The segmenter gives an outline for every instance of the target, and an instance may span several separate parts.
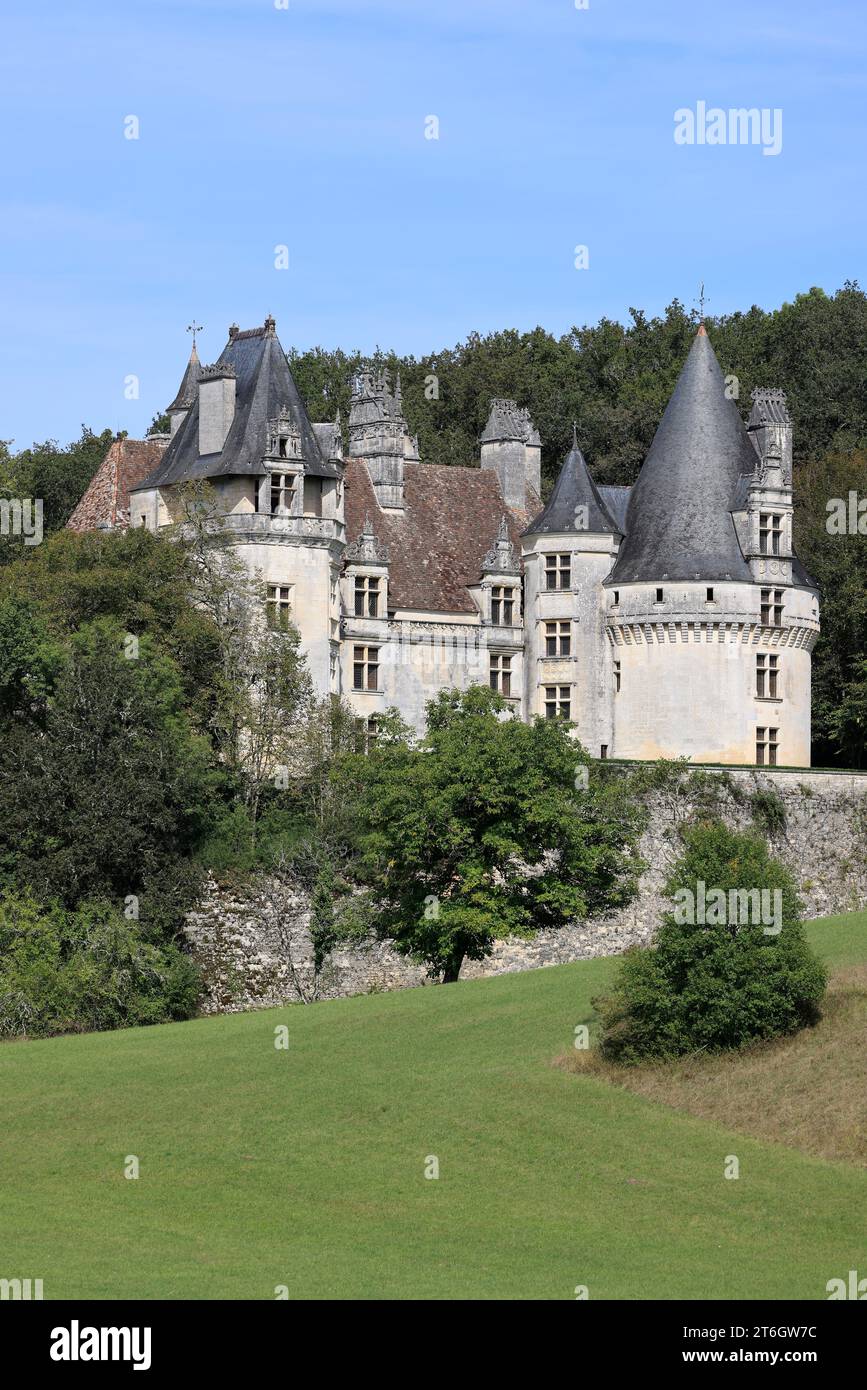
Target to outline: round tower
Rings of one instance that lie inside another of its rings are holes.
[[[819,631],[817,588],[793,552],[791,536],[791,476],[786,479],[774,450],[778,432],[765,431],[770,443],[765,455],[751,441],[702,325],[699,329],[629,501],[623,545],[606,584],[605,629],[613,664],[613,755],[631,758],[689,757],[692,761],[737,764],[810,766],[810,655]],[[775,392],[777,414],[785,408]]]

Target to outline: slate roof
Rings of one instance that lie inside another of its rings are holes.
[[[622,534],[620,527],[592,479],[573,430],[573,445],[563,464],[558,478],[545,508],[523,534],[587,532],[609,534]],[[579,507],[586,507],[586,525],[578,526],[576,513]]]
[[[163,441],[154,440],[140,441],[117,437],[113,442],[80,501],[66,524],[73,531],[84,532],[103,527],[129,524],[130,491],[156,468],[166,447]]]
[[[506,516],[510,539],[520,555],[519,537],[531,513],[506,509],[495,471],[473,467],[407,463],[404,468],[404,515],[382,512],[363,461],[351,457],[345,464],[345,509],[348,541],[354,542],[364,529],[368,514],[377,540],[387,547],[389,556],[389,608],[476,614],[478,609],[466,586],[478,583],[486,555],[496,540],[501,521]]]
[[[191,352],[189,361],[176,396],[170,405],[166,407],[166,413],[190,408],[197,398],[198,384],[201,373],[201,366],[196,347],[194,342]]]
[[[609,513],[613,517],[619,531],[625,536],[626,530],[626,518],[631,490],[631,486],[625,485],[605,485],[599,484],[598,491]]]
[[[726,396],[723,375],[703,325],[699,329],[631,495],[626,520],[626,538],[607,583],[667,579],[738,580],[751,581],[751,571],[739,544],[731,511],[741,475],[753,473],[756,455],[735,402]]]
[[[199,412],[198,395],[170,443],[160,464],[139,486],[148,487],[175,484],[193,479],[245,475],[261,476],[265,471],[262,460],[266,447],[268,424],[286,406],[301,438],[301,454],[306,472],[315,476],[340,477],[340,468],[336,463],[325,459],[273,327],[272,319],[264,327],[233,333],[218,360],[218,364],[233,368],[236,379],[235,413],[222,452],[200,457],[198,453],[198,432]]]

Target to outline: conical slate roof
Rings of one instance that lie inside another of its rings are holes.
[[[735,402],[726,397],[724,377],[705,330],[701,324],[631,495],[627,516],[626,537],[607,583],[670,579],[751,580],[751,571],[739,544],[731,511],[741,476],[754,473],[756,455]]]
[[[562,466],[559,476],[545,508],[526,530],[525,535],[581,532],[611,534],[622,534],[618,526],[591,477],[586,463],[577,442],[577,437],[573,427],[573,445]]]
[[[180,386],[176,396],[172,403],[166,407],[166,412],[189,409],[197,398],[198,383],[201,373],[201,367],[195,343],[193,344],[189,360]]]
[[[200,457],[198,450],[199,403],[198,393],[186,416],[166,450],[160,465],[139,487],[148,488],[195,479],[234,475],[262,475],[265,471],[262,460],[267,446],[268,425],[285,407],[300,436],[301,455],[306,473],[316,476],[339,477],[342,471],[336,462],[325,459],[288,365],[287,359],[274,330],[273,319],[263,327],[234,333],[219,357],[219,364],[233,368],[236,381],[235,412],[222,452]]]

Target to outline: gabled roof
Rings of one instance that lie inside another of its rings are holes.
[[[166,447],[164,441],[154,440],[140,441],[117,437],[113,442],[80,501],[66,524],[72,531],[85,532],[104,527],[125,526],[129,524],[130,492],[157,467]]]
[[[626,537],[607,583],[664,579],[751,580],[750,568],[740,547],[731,511],[741,476],[754,472],[756,454],[734,400],[728,398],[721,370],[702,324],[696,336],[630,497],[626,523]]]
[[[573,427],[573,445],[564,462],[547,504],[539,516],[535,518],[524,534],[561,534],[577,532],[612,534],[623,534],[592,479],[583,456],[577,444],[577,437]]]
[[[520,534],[529,519],[527,512],[512,511],[505,507],[496,472],[476,467],[433,465],[410,463],[404,465],[404,510],[400,516],[381,511],[364,461],[350,457],[345,466],[345,508],[347,536],[353,540],[365,529],[369,517],[376,540],[387,548],[389,560],[389,608],[472,614],[479,612],[467,586],[478,584],[486,555],[497,540],[502,518],[506,518],[509,538],[520,556]]]
[[[216,364],[233,368],[236,380],[235,413],[222,452],[200,457],[198,451],[199,393],[171,441],[159,466],[140,486],[149,487],[180,483],[192,479],[264,474],[263,457],[267,444],[268,423],[287,407],[291,422],[300,433],[301,453],[305,471],[316,476],[340,477],[340,467],[324,458],[271,320],[264,327],[233,333]]]
[[[166,413],[189,409],[197,398],[198,383],[201,373],[201,365],[199,360],[195,343],[193,344],[189,360],[180,386],[176,396],[172,403],[166,407]]]

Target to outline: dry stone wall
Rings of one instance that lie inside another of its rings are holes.
[[[637,849],[645,865],[638,895],[627,907],[606,917],[542,933],[530,942],[512,939],[498,943],[488,960],[465,963],[461,977],[469,978],[517,971],[621,952],[630,945],[650,942],[666,903],[661,890],[678,851],[678,828],[703,810],[712,810],[737,829],[749,828],[761,820],[772,852],[787,864],[797,879],[808,918],[867,907],[867,774],[730,770],[719,773],[673,774],[667,783],[648,794],[648,824]],[[231,1012],[319,998],[329,998],[429,984],[424,967],[413,964],[385,943],[371,939],[332,951],[318,980],[314,979],[309,900],[277,879],[263,875],[242,886],[225,886],[210,878],[201,902],[187,920],[187,939],[204,972],[206,1013]]]

